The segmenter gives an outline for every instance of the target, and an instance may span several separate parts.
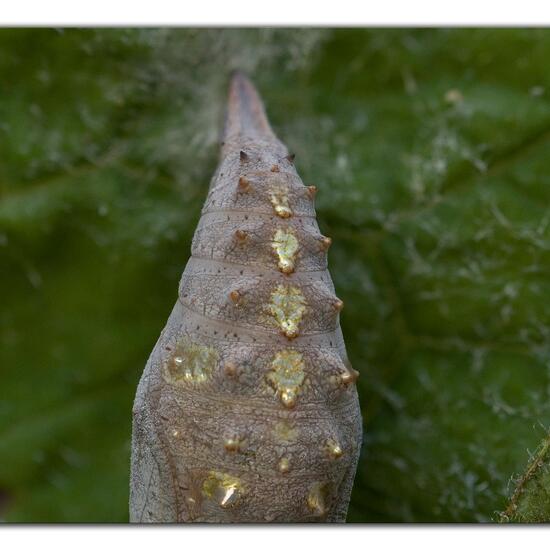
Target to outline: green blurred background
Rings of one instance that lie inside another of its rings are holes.
[[[548,306],[550,258],[550,30],[478,29],[200,29],[0,29],[0,516],[7,522],[127,522],[131,407],[138,379],[173,305],[209,180],[216,166],[229,71],[237,67],[248,71],[262,94],[275,130],[296,155],[296,165],[305,183],[317,185],[320,229],[334,239],[329,259],[338,294],[347,304],[341,318],[352,364],[362,373],[358,383],[365,427],[365,438],[348,520],[355,522],[482,522],[494,520],[513,490],[513,478],[522,471],[550,423],[550,310]]]

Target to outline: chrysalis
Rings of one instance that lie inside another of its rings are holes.
[[[327,267],[327,252],[332,240],[320,234],[314,210],[315,186],[305,187],[294,168],[294,158],[273,133],[256,90],[245,76],[238,72],[232,77],[220,163],[212,182],[192,244],[192,254],[180,282],[178,300],[143,372],[134,403],[130,500],[131,522],[345,522],[362,436],[360,409],[354,383],[358,374],[349,364],[338,320],[344,303],[337,298]]]

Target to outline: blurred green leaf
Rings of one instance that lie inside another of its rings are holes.
[[[492,521],[507,504],[513,475],[524,468],[528,449],[535,449],[550,422],[550,312],[549,308],[550,230],[550,73],[550,31],[545,29],[226,29],[5,29],[0,31],[0,71],[8,91],[0,101],[0,289],[0,372],[3,380],[0,407],[0,517],[7,521],[127,521],[131,405],[140,374],[171,309],[210,178],[217,164],[217,136],[222,123],[229,70],[239,67],[249,72],[260,90],[277,133],[297,155],[296,164],[305,182],[319,187],[317,206],[321,230],[335,239],[329,260],[338,295],[347,303],[341,319],[350,357],[361,374],[359,385],[366,435],[349,514],[349,521]]]

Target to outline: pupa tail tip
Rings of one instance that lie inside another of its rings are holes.
[[[245,72],[240,69],[233,69],[230,74],[229,94],[222,142],[237,136],[241,139],[271,139],[275,137],[269,124],[262,101],[257,90]]]
[[[255,88],[249,76],[244,70],[238,68],[231,71],[229,77],[229,90],[230,96],[232,93],[237,95],[245,93],[250,93],[250,89],[254,90],[255,93]]]
[[[242,79],[246,79],[248,80],[249,78],[246,72],[243,70],[239,68],[235,68],[230,71],[229,78],[230,82],[232,82],[235,80]]]

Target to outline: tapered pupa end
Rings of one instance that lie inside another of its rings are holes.
[[[232,73],[230,82],[228,102],[225,125],[222,140],[224,144],[236,140],[247,140],[276,139],[266,115],[262,100],[254,86],[246,75],[241,71],[236,70]]]

